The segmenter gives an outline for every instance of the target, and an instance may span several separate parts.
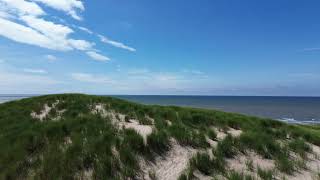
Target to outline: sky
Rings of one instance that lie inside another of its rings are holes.
[[[158,95],[234,95],[293,96],[320,96],[320,1],[316,0],[303,1],[299,0],[270,0],[266,1],[248,0],[200,0],[196,1],[176,0],[151,1],[147,0],[105,0],[101,1],[77,0],[0,0],[0,94],[40,94],[63,93]]]

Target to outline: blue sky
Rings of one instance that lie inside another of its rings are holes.
[[[161,94],[190,95],[275,95],[298,96],[320,96],[320,44],[319,1],[277,0],[262,1],[250,0],[237,1],[203,0],[196,1],[174,0],[151,1],[147,0],[105,0],[101,1],[57,0],[0,0],[0,93],[15,93],[32,94],[76,92],[96,94]]]

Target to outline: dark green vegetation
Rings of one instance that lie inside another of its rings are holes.
[[[289,155],[289,151],[295,152],[303,158],[311,151],[306,142],[320,146],[320,128],[315,126],[289,125],[281,122],[219,111],[176,107],[150,106],[133,103],[109,97],[93,96],[74,94],[67,94],[63,95],[51,95],[26,99],[0,104],[0,179],[78,179],[91,171],[93,179],[116,179],[137,178],[141,173],[138,157],[145,158],[152,161],[158,155],[164,156],[170,148],[170,138],[175,138],[180,145],[192,147],[201,150],[211,148],[213,153],[214,157],[210,158],[207,153],[199,153],[190,160],[190,165],[187,171],[179,177],[182,179],[191,179],[195,170],[199,170],[203,174],[213,176],[217,174],[222,175],[230,179],[251,179],[251,177],[237,172],[227,172],[226,158],[232,158],[238,154],[244,154],[249,150],[254,151],[265,158],[274,159],[278,170],[291,175],[298,167],[297,162],[293,161]],[[154,128],[153,133],[147,137],[147,145],[137,132],[131,129],[116,128],[109,117],[105,117],[91,112],[94,105],[100,103],[106,105],[106,109],[125,115],[125,121],[135,117],[142,124],[148,125],[153,124]],[[243,133],[238,137],[233,137],[229,135],[223,140],[218,143],[217,148],[213,148],[206,142],[206,137],[217,140],[217,132],[211,129],[213,126],[222,129],[234,128],[241,129]],[[34,112],[40,113],[46,103],[51,106],[59,100],[55,108],[50,111],[48,116],[41,122],[37,119],[32,118],[30,114]],[[258,169],[259,176],[264,179],[273,179],[273,172]],[[52,120],[64,109],[59,120]],[[288,142],[281,146],[280,141]]]

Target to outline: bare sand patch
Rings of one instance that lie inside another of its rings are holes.
[[[233,128],[228,128],[228,130],[224,131],[223,129],[214,127],[211,127],[211,129],[215,131],[217,134],[217,140],[219,141],[223,140],[229,133],[232,137],[238,137],[242,134],[242,130],[238,130]]]
[[[107,105],[103,104],[97,104],[93,106],[92,113],[97,114],[101,114],[102,117],[109,117],[114,125],[115,125],[119,128],[132,129],[134,130],[142,136],[146,145],[147,141],[147,136],[151,134],[153,129],[153,126],[149,125],[143,125],[139,124],[139,121],[134,119],[130,119],[129,121],[125,121],[125,119],[126,115],[119,113],[114,112],[116,111],[110,110],[106,110],[105,107]],[[145,118],[148,118],[153,124],[154,120],[152,118],[148,117]]]
[[[38,114],[35,112],[31,112],[31,114],[30,114],[32,118],[37,119],[41,122],[49,115],[50,111],[56,107],[59,103],[59,100],[58,100],[54,103],[53,103],[51,107],[49,106],[47,105],[49,104],[44,104],[44,105],[41,111],[40,110],[40,114]],[[59,120],[61,118],[61,114],[66,110],[60,110],[62,111],[57,111],[58,113],[57,117],[56,117],[51,120]]]
[[[93,176],[94,170],[92,169],[86,169],[82,171],[77,173],[75,176],[75,179],[80,180],[90,180],[94,179]]]
[[[320,147],[312,144],[309,144],[312,150],[312,153],[308,153],[307,157],[306,168],[294,173],[294,174],[290,176],[288,175],[281,175],[288,179],[297,180],[303,179],[306,180],[316,180],[320,179],[319,175],[320,171]]]
[[[40,114],[35,113],[37,112],[32,112],[31,114],[32,118],[37,119],[38,119],[42,122],[47,116],[51,110],[51,106],[50,108],[46,103],[43,108],[40,113]]]
[[[163,156],[156,157],[155,161],[153,162],[147,162],[143,160],[141,162],[141,166],[144,174],[142,178],[143,179],[150,180],[149,174],[150,172],[154,173],[158,180],[177,180],[179,176],[183,173],[183,171],[187,169],[189,162],[190,159],[196,154],[197,150],[190,147],[187,147],[179,145],[175,140],[170,140],[172,141],[171,145],[171,149]]]
[[[151,134],[152,132],[152,126],[148,125],[140,125],[138,121],[134,120],[130,119],[132,120],[129,120],[129,122],[119,122],[119,126],[122,127],[124,127],[126,129],[133,129],[143,137],[145,145],[147,142],[147,136]]]
[[[100,114],[102,117],[106,117],[111,115],[111,113],[105,109],[105,106],[107,105],[103,104],[95,104],[92,109],[91,112],[91,113],[96,114]]]
[[[170,120],[166,120],[166,122],[168,126],[172,126],[172,122]]]
[[[241,135],[242,131],[243,130],[232,129],[234,128],[229,128],[227,132],[227,134],[229,134],[234,137],[239,137]]]
[[[211,127],[211,129],[215,131],[217,134],[217,140],[220,141],[224,139],[227,135],[223,130],[215,127]]]
[[[251,151],[244,154],[239,155],[232,159],[227,159],[227,164],[229,169],[237,172],[252,176],[258,178],[257,173],[256,173],[258,168],[260,168],[264,170],[271,170],[275,168],[275,164],[274,160],[266,159],[262,157],[254,152]],[[251,163],[252,167],[252,169],[248,168],[248,163]]]
[[[213,140],[206,136],[206,138],[205,136],[207,143],[211,146],[209,147],[213,147],[213,148],[217,147],[218,142]]]

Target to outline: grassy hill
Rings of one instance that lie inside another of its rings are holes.
[[[246,179],[320,179],[320,126],[291,125],[277,121],[212,110],[166,106],[159,106],[143,105],[109,97],[93,96],[77,94],[65,94],[36,97],[0,104],[0,179],[149,179]]]

